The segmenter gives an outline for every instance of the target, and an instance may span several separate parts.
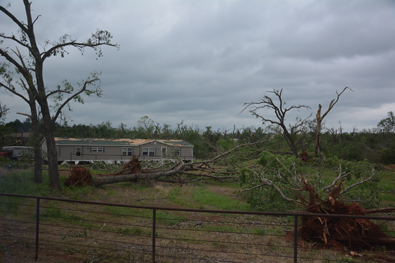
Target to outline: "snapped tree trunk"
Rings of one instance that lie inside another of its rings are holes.
[[[321,118],[321,110],[322,106],[323,105],[319,104],[319,108],[317,112],[316,118],[317,122],[316,132],[315,147],[314,152],[315,154],[319,154],[320,152],[320,138],[322,123],[323,118]]]
[[[319,108],[317,112],[316,118],[317,122],[316,136],[314,153],[317,154],[321,153],[320,152],[320,137],[322,126],[322,122],[326,115],[328,114],[338,101],[340,97],[344,92],[347,89],[353,90],[348,87],[345,87],[340,93],[336,92],[337,94],[337,98],[332,100],[330,103],[328,108],[326,112],[321,116],[321,110],[322,106],[323,105],[319,104]]]

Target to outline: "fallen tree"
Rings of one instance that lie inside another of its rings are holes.
[[[265,210],[279,211],[294,210],[296,204],[303,207],[307,204],[305,200],[309,200],[308,193],[303,191],[303,180],[307,179],[317,191],[321,195],[329,192],[332,187],[338,182],[344,179],[346,184],[340,195],[347,202],[354,202],[371,206],[366,208],[375,208],[378,204],[378,197],[377,184],[379,180],[374,169],[374,165],[366,161],[360,162],[352,162],[343,160],[336,158],[325,158],[317,159],[316,163],[309,161],[309,168],[315,170],[310,170],[308,174],[303,175],[302,171],[305,166],[300,159],[293,156],[276,155],[266,151],[261,153],[254,166],[241,170],[240,181],[243,189],[241,193],[247,196],[247,200],[252,206],[259,207]],[[337,174],[331,182],[325,184],[328,180],[327,173],[335,173]]]
[[[334,248],[342,250],[346,247],[355,250],[362,250],[371,249],[375,247],[385,247],[388,249],[394,249],[395,238],[384,233],[377,224],[367,219],[361,218],[342,218],[322,217],[302,216],[302,225],[298,230],[298,236],[305,240],[308,240],[317,244],[321,244],[321,247]],[[344,186],[345,181],[343,178],[338,185],[334,184],[326,199],[321,199],[314,189],[307,180],[303,180],[304,185],[303,190],[309,194],[309,200],[304,203],[306,206],[306,212],[318,214],[367,215],[365,209],[360,205],[353,202],[348,205],[341,201],[337,200]]]
[[[367,162],[349,162],[337,159],[325,160],[320,160],[320,165],[315,174],[302,175],[303,165],[301,161],[291,156],[274,155],[268,152],[263,152],[256,165],[243,171],[240,180],[244,189],[240,193],[246,195],[248,202],[252,205],[269,211],[278,210],[282,211],[294,209],[301,210],[308,213],[321,214],[326,216],[302,216],[302,225],[298,230],[298,236],[318,247],[335,248],[343,250],[344,247],[357,250],[379,247],[394,248],[395,238],[384,233],[378,225],[367,219],[326,217],[331,214],[348,215],[365,215],[374,213],[393,212],[395,208],[366,209],[358,202],[362,199],[377,201],[377,185],[378,179],[373,165]],[[334,167],[337,162],[337,174],[331,182],[323,184],[322,167],[328,173],[328,167]],[[310,163],[309,170],[314,165]],[[291,237],[295,233],[291,232]]]
[[[200,162],[186,163],[181,161],[169,168],[157,169],[141,169],[141,167],[136,169],[136,164],[140,165],[137,157],[132,158],[132,160],[124,166],[123,170],[114,174],[98,175],[93,177],[92,182],[93,186],[97,186],[128,181],[150,180],[170,182],[175,183],[187,183],[199,181],[207,179],[222,180],[238,180],[238,174],[237,169],[245,160],[255,158],[258,154],[259,149],[253,147],[263,143],[260,140],[259,142],[242,144],[209,160],[199,161]],[[240,162],[234,161],[239,157]]]

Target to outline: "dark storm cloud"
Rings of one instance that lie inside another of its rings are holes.
[[[104,94],[102,98],[86,98],[84,105],[73,104],[73,112],[67,114],[76,123],[101,123],[109,120],[116,126],[123,122],[130,127],[136,125],[139,118],[146,115],[157,122],[170,124],[174,127],[182,120],[189,125],[210,126],[229,129],[238,126],[261,126],[260,122],[246,112],[239,114],[245,102],[260,100],[265,93],[274,89],[284,89],[283,96],[288,105],[309,105],[313,109],[309,111],[301,110],[290,114],[287,120],[292,122],[297,116],[305,117],[316,111],[319,103],[326,107],[346,85],[355,90],[345,92],[336,106],[326,119],[327,127],[338,126],[340,120],[344,128],[372,128],[395,107],[394,97],[395,39],[395,4],[390,1],[136,1],[38,1],[32,3],[34,15],[41,15],[36,24],[36,31],[43,49],[46,38],[55,41],[65,33],[79,40],[86,40],[97,28],[109,30],[114,36],[114,42],[121,45],[120,51],[107,47],[103,48],[104,57],[96,60],[94,52],[87,50],[83,56],[75,49],[65,58],[51,58],[45,66],[46,85],[51,89],[65,79],[73,83],[79,82],[95,70],[102,72],[101,84]],[[16,111],[28,111],[28,107],[15,98],[11,98],[8,105],[12,112],[7,119],[17,118]],[[23,16],[21,1],[12,1],[11,11]],[[11,22],[1,19],[0,26],[7,32],[15,32]],[[2,100],[7,95],[1,92]],[[269,117],[271,112],[262,112]]]

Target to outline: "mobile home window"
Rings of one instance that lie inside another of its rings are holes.
[[[104,152],[104,148],[102,147],[92,147],[91,150],[91,152]]]
[[[151,148],[145,147],[147,148],[143,148],[143,156],[155,156],[155,148]]]
[[[75,151],[76,156],[81,156],[82,154],[82,148],[80,147],[76,147],[76,153]]]
[[[133,152],[133,148],[122,148],[122,155],[125,156],[132,156]]]
[[[177,156],[181,156],[181,149],[180,148],[176,148],[175,151],[175,155]]]
[[[162,157],[166,157],[167,155],[167,148],[166,147],[162,147],[161,149],[161,153]]]

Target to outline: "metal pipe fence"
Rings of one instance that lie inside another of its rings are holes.
[[[242,262],[338,262],[342,255],[329,250],[321,250],[314,246],[299,239],[297,229],[301,222],[301,217],[312,216],[340,218],[360,218],[376,220],[390,231],[394,228],[395,217],[362,216],[264,212],[211,210],[129,205],[22,195],[0,194],[0,257],[7,262],[26,262],[33,260],[47,262],[60,262],[59,258],[67,262]],[[377,249],[382,249],[381,244],[377,244]]]

